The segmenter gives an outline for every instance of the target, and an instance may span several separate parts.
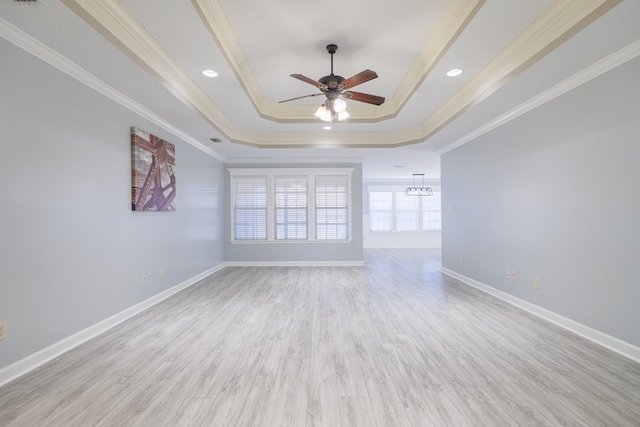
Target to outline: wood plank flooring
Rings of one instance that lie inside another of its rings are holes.
[[[252,426],[335,427],[438,426],[640,426],[640,365],[565,331],[490,296],[441,275],[438,250],[368,250],[365,267],[313,267],[227,268],[0,389],[0,426]]]

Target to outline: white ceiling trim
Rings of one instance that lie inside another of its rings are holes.
[[[428,118],[422,124],[425,139],[434,134],[460,115],[467,109],[480,102],[502,87],[511,79],[532,65],[568,38],[621,1],[622,0],[557,0],[547,10],[512,42],[489,62],[486,67],[482,70]]]
[[[462,32],[486,0],[454,0],[432,35],[428,40],[393,96],[382,105],[374,108],[370,106],[349,106],[353,117],[350,121],[356,123],[376,122],[395,117],[453,43]],[[282,123],[306,123],[315,122],[313,114],[318,106],[286,106],[266,100],[263,95],[252,71],[218,0],[192,0],[206,27],[218,45],[259,115],[263,118]]]
[[[338,164],[362,164],[365,160],[362,158],[346,158],[340,157],[342,158],[287,158],[285,163],[281,158],[266,158],[258,159],[254,158],[236,159],[227,159],[224,164],[280,164],[284,163],[291,164],[316,164],[314,163],[323,164],[329,163]]]
[[[454,1],[449,8],[435,30],[433,34],[427,41],[416,60],[393,96],[392,100],[395,110],[383,118],[395,117],[419,87],[462,32],[480,9],[485,4],[486,0],[476,1]]]
[[[176,97],[199,113],[214,127],[232,142],[264,148],[298,147],[394,147],[422,142],[452,121],[469,108],[489,96],[522,71],[533,64],[568,38],[622,0],[557,0],[515,40],[501,52],[475,77],[418,127],[392,132],[332,133],[329,137],[325,134],[252,132],[233,125],[176,63],[117,0],[62,0],[76,13],[99,30],[118,47],[159,78]],[[223,29],[218,33],[211,29],[230,61],[250,97],[263,97],[228,25],[224,25],[223,15],[210,16],[220,8],[217,1],[193,0],[210,26],[215,23]],[[451,43],[485,0],[468,1],[456,0],[447,13],[448,32],[443,29],[441,43]],[[405,92],[418,75],[426,76],[440,53],[444,52],[448,46],[442,46],[431,53],[432,43],[428,43],[412,70],[414,77],[408,76],[401,86]],[[259,102],[258,109],[263,115],[265,100],[252,98],[252,102]],[[302,108],[311,118],[313,105]],[[426,67],[421,74],[414,70]],[[395,102],[391,102],[388,108],[395,108]],[[282,110],[289,113],[297,109]]]
[[[84,69],[1,18],[0,19],[0,36],[24,50],[54,67],[94,90],[158,126],[203,152],[221,161],[225,161],[225,158],[185,132],[177,128],[146,108],[96,77]]]
[[[176,63],[159,44],[117,0],[62,0],[67,6],[114,44],[118,48],[149,72],[159,78],[166,88],[185,104],[199,113],[213,126],[223,134],[228,135],[238,132],[236,128]]]
[[[640,56],[640,39],[624,48],[605,58],[545,91],[514,108],[488,123],[467,134],[448,145],[436,152],[441,155],[474,140],[479,137],[544,104],[597,77],[639,56]]]
[[[217,44],[232,70],[257,111],[262,115],[263,104],[266,102],[256,79],[228,21],[221,5],[218,0],[191,0],[194,7],[200,16],[205,26]]]

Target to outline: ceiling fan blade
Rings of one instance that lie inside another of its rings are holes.
[[[385,98],[379,96],[358,92],[351,91],[347,91],[342,94],[344,98],[376,105],[380,105],[385,102]]]
[[[321,89],[321,91],[323,87],[326,88],[326,86],[321,83],[317,81],[300,74],[291,74],[290,76],[297,79],[310,84]]]
[[[341,84],[341,90],[345,90],[374,79],[378,77],[377,73],[371,70],[367,69],[345,80]]]
[[[313,93],[315,94],[306,95],[293,98],[280,101],[278,102],[281,103],[287,102],[291,101],[305,98],[309,97],[313,97],[322,95],[326,95],[323,93]]]

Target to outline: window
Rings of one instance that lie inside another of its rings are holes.
[[[422,226],[423,230],[441,230],[441,193],[434,191],[434,195],[430,197],[422,197]]]
[[[239,177],[233,181],[234,207],[234,240],[263,240],[267,239],[267,177]]]
[[[393,192],[389,191],[377,191],[375,192],[370,192],[369,214],[371,231],[393,231]]]
[[[406,196],[403,190],[402,192],[395,192],[395,231],[418,231],[418,201],[423,197],[413,196]]]
[[[349,177],[345,176],[317,176],[315,182],[316,216],[316,239],[331,239],[346,240],[348,237],[348,219]]]
[[[303,176],[301,177],[285,177],[279,176],[275,178],[275,197],[276,239],[281,240],[307,240],[307,178]]]
[[[247,168],[230,169],[231,182],[232,228],[232,241],[302,241],[351,240],[351,168],[313,169],[256,169]]]
[[[420,232],[441,230],[441,211],[440,192],[435,190],[433,196],[406,196],[404,191],[388,189],[382,186],[374,189],[369,188],[369,216],[371,232]]]

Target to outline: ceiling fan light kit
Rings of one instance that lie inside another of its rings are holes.
[[[313,115],[320,119],[327,122],[333,122],[334,120],[341,121],[346,119],[350,117],[350,114],[346,110],[346,102],[345,105],[345,109],[340,112],[336,110],[334,104],[333,108],[329,105],[330,101],[327,101],[317,109]]]
[[[347,106],[346,99],[377,105],[384,103],[385,98],[379,96],[348,90],[358,85],[378,77],[374,71],[367,69],[347,79],[341,76],[333,74],[333,56],[337,50],[338,46],[334,44],[330,44],[325,47],[331,56],[331,73],[321,78],[317,81],[300,74],[291,74],[290,76],[307,83],[316,86],[321,92],[280,101],[282,103],[304,98],[325,95],[327,99],[318,109],[314,115],[320,119],[328,122],[339,121],[347,119],[350,115],[346,110]]]

